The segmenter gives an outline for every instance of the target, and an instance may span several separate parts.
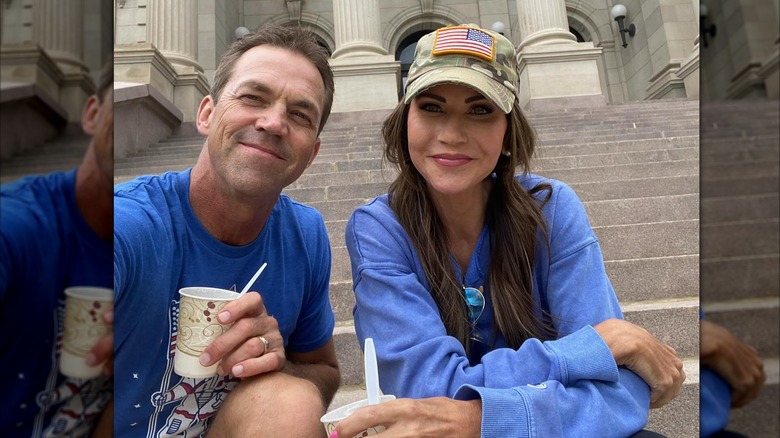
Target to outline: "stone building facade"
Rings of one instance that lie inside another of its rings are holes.
[[[116,144],[119,156],[185,128],[193,121],[198,103],[207,92],[220,56],[237,37],[267,23],[309,26],[331,54],[337,84],[333,112],[385,110],[395,106],[416,42],[421,35],[442,26],[469,23],[501,30],[518,47],[521,84],[519,99],[524,108],[597,105],[666,98],[692,98],[725,99],[778,94],[778,0],[704,1],[708,28],[716,24],[716,34],[700,33],[699,0],[623,0],[626,10],[625,25],[635,25],[635,35],[622,34],[610,13],[617,0],[115,0],[112,4],[99,0],[4,0],[0,3],[2,44],[2,82],[35,84],[38,93],[68,121],[76,120],[107,50],[114,49],[117,115],[127,117],[126,144]]]
[[[89,96],[94,92],[101,66],[113,55],[113,9],[111,4],[102,0],[2,0],[0,4],[0,79],[3,130],[0,134],[1,158],[7,158],[60,134],[68,125],[80,122],[83,106]]]

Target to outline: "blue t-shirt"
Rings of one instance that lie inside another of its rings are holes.
[[[0,309],[4,310],[0,323],[0,380],[0,437],[86,436],[112,394],[112,381],[104,377],[88,380],[66,378],[58,372],[64,314],[64,289],[71,286],[85,286],[112,287],[112,255],[110,242],[102,239],[89,227],[78,208],[75,198],[76,170],[40,176],[31,176],[0,186]]]
[[[259,291],[269,314],[276,318],[287,349],[297,352],[309,352],[324,346],[332,336],[334,318],[328,295],[331,259],[329,239],[320,212],[281,195],[261,233],[252,243],[242,246],[227,245],[212,237],[196,217],[189,200],[190,170],[140,178],[115,187],[114,273],[117,313],[122,315],[115,321],[115,434],[119,437],[133,437],[184,434],[194,436],[203,433],[225,397],[240,380],[230,376],[202,379],[184,378],[173,372],[179,288],[191,286],[201,286],[241,290],[261,265],[266,261],[268,265],[251,290]]]

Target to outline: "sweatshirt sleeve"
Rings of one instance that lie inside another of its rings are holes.
[[[646,416],[636,414],[648,410],[643,400],[625,397],[626,387],[639,391],[639,387],[644,384],[636,375],[626,369],[620,368],[620,381],[614,383],[582,380],[568,386],[563,385],[557,381],[550,381],[504,389],[488,388],[465,385],[457,391],[454,398],[462,400],[480,399],[482,406],[481,436],[485,438],[512,437],[561,437],[580,436],[619,437],[631,436],[646,424]]]

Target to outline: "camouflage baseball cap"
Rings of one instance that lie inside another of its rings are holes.
[[[417,44],[413,63],[410,67],[405,93],[404,103],[408,103],[419,93],[435,85],[446,83],[460,84],[473,88],[489,99],[505,113],[509,113],[514,103],[517,89],[517,63],[513,44],[505,37],[497,33],[480,28],[472,24],[441,28],[420,38]]]

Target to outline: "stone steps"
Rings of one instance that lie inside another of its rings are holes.
[[[570,184],[614,182],[651,177],[668,177],[694,175],[698,175],[699,160],[688,159],[675,161],[629,164],[618,166],[595,166],[586,168],[551,170],[537,172],[543,176],[564,181]]]
[[[625,140],[616,143],[612,142],[590,143],[561,146],[541,146],[534,162],[541,168],[580,167],[588,167],[597,164],[617,164],[629,162],[638,162],[689,159],[698,157],[698,142],[696,136],[669,139],[637,140]],[[162,146],[155,146],[144,151],[116,161],[117,175],[136,173],[151,166],[161,166],[166,165],[177,167],[185,163],[195,163],[203,145],[191,144],[190,145],[166,147]],[[361,169],[381,168],[382,152],[366,146],[361,148],[343,148],[329,153],[321,152],[306,173],[321,173]],[[753,155],[762,154],[758,152]]]
[[[768,378],[759,398],[743,408],[732,410],[728,429],[751,436],[778,436],[780,425],[776,413],[778,409],[778,366],[780,353],[778,321],[780,317],[780,189],[778,183],[780,175],[780,160],[779,105],[777,101],[751,99],[744,101],[728,101],[702,105],[701,120],[701,302],[705,317],[729,329],[740,339],[756,348],[764,360]]]
[[[699,139],[697,135],[690,136],[682,136],[670,138],[655,138],[634,140],[602,141],[589,142],[585,143],[573,142],[569,144],[555,145],[549,145],[541,144],[536,150],[537,158],[548,158],[564,156],[570,156],[600,154],[627,152],[635,152],[649,150],[673,150],[677,148],[699,147]]]
[[[46,174],[55,171],[63,171],[72,169],[80,165],[89,143],[89,137],[81,132],[72,132],[70,127],[57,137],[39,146],[28,149],[17,155],[7,159],[3,159],[0,165],[0,183],[12,181],[26,175]]]
[[[777,268],[780,264],[780,256],[776,254],[751,254],[742,256],[713,257],[702,259],[700,264],[701,274],[702,299],[708,302],[725,302],[731,300],[735,297],[744,297],[761,298],[777,296],[777,292],[780,288],[780,281],[777,274]]]
[[[636,224],[655,222],[665,222],[681,220],[698,220],[698,194],[683,194],[637,198],[614,199],[597,201],[583,201],[593,227]],[[366,197],[335,200],[308,201],[307,204],[318,209],[327,223],[334,221],[344,221],[359,206],[385,192],[386,188],[377,185],[373,187],[380,192],[373,196],[366,192]],[[332,244],[338,246],[338,242],[343,242],[343,238],[338,236],[332,236]]]
[[[698,146],[698,138],[694,135],[657,139],[623,139],[613,142],[602,141],[602,142],[567,143],[563,145],[549,145],[543,144],[539,147],[537,161],[542,162],[558,159],[559,161],[567,157],[570,161],[573,157],[590,156],[620,156],[630,152],[627,156],[635,155],[637,161],[641,160],[642,153],[671,154],[685,154],[684,149],[692,150]],[[196,160],[203,146],[194,139],[187,139],[180,143],[166,144],[160,143],[140,152],[116,160],[117,175],[124,175],[148,168],[155,162],[157,166],[168,165],[179,167],[184,161],[191,163]],[[344,165],[345,161],[381,160],[383,154],[378,143],[364,146],[322,147],[320,153],[307,173],[316,173],[317,165],[333,164]]]
[[[654,177],[604,182],[592,182],[569,184],[575,191],[583,202],[592,201],[623,199],[669,195],[681,195],[699,192],[699,177],[695,175],[683,175],[685,176]],[[386,192],[389,182],[380,182],[357,185],[309,187],[299,188],[287,188],[284,192],[292,198],[305,203],[323,201],[351,199],[355,198],[370,199]]]

